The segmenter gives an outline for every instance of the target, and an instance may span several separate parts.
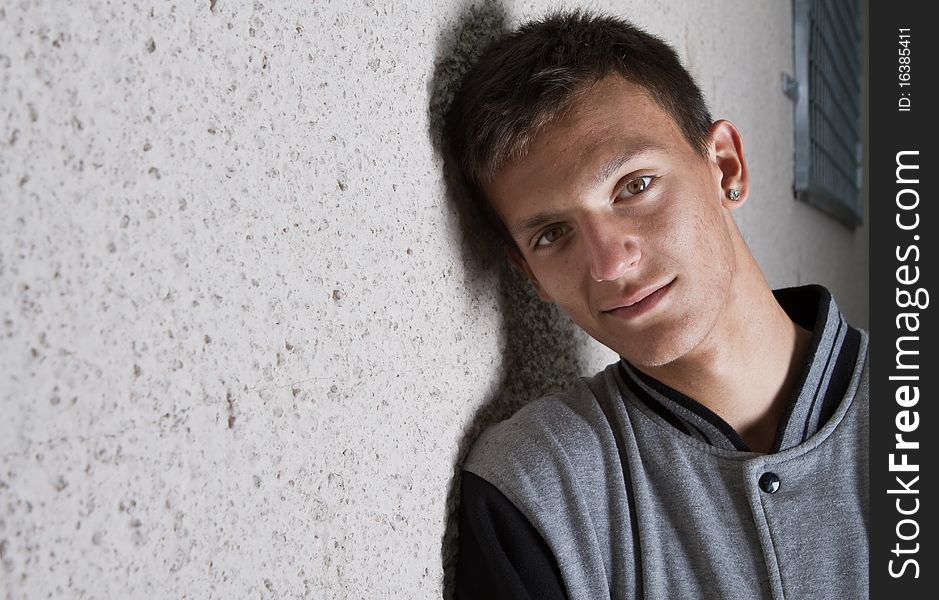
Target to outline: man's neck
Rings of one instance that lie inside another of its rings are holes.
[[[740,290],[731,298],[722,317],[699,347],[678,361],[657,367],[637,366],[641,371],[702,404],[725,420],[742,438],[752,451],[765,453],[771,450],[780,422],[795,392],[799,377],[807,358],[811,333],[795,324],[784,311],[761,277],[745,290]]]

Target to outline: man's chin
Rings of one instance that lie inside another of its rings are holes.
[[[633,343],[625,345],[612,345],[608,346],[633,366],[652,369],[665,367],[679,360],[689,352],[693,346],[690,340],[682,336],[675,337],[671,336],[651,336],[648,342],[639,344]]]

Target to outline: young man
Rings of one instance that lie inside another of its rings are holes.
[[[846,324],[827,290],[817,286],[771,291],[730,215],[748,199],[749,179],[740,133],[729,121],[712,122],[700,91],[668,45],[620,20],[577,13],[555,15],[506,35],[487,50],[467,76],[448,116],[448,143],[469,192],[503,236],[509,260],[528,277],[544,300],[557,303],[584,331],[619,354],[622,360],[565,392],[537,400],[481,435],[464,464],[456,593],[463,598],[861,598],[867,596],[868,430],[867,337]]]

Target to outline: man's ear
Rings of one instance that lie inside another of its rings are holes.
[[[724,120],[718,120],[711,127],[709,139],[709,151],[710,157],[716,167],[720,177],[721,199],[722,205],[729,210],[734,210],[744,204],[748,197],[749,189],[749,176],[743,148],[742,138],[739,132],[731,122]]]
[[[532,271],[527,261],[516,247],[506,244],[504,247],[507,258],[512,267],[526,276],[532,284],[537,292],[540,298],[546,302],[553,303],[553,299],[546,292]]]

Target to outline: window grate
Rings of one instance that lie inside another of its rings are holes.
[[[800,87],[795,107],[795,172],[794,191],[797,198],[816,206],[852,227],[861,223],[863,212],[862,200],[861,95],[862,64],[861,59],[861,9],[859,0],[794,0],[794,36],[796,77]]]

